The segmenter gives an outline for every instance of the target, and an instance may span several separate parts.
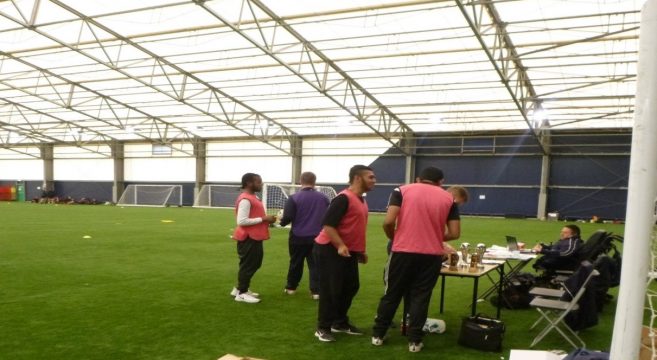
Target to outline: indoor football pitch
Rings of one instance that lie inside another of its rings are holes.
[[[444,314],[439,313],[439,285],[432,296],[429,317],[444,319],[447,325],[446,333],[427,335],[422,353],[409,353],[406,339],[400,335],[399,328],[391,329],[385,346],[375,347],[369,343],[376,308],[383,289],[382,277],[386,256],[386,239],[381,228],[383,214],[371,214],[369,219],[368,242],[369,263],[360,267],[361,288],[350,310],[351,321],[366,331],[364,336],[337,335],[336,343],[321,343],[313,336],[317,313],[317,302],[310,298],[306,272],[296,295],[283,294],[288,262],[287,228],[271,228],[272,238],[265,243],[264,263],[253,279],[251,288],[261,294],[262,302],[258,304],[237,303],[229,294],[235,283],[237,267],[236,246],[230,235],[234,226],[234,213],[231,209],[154,208],[78,205],[47,205],[0,202],[0,359],[194,359],[214,360],[227,353],[266,359],[493,359],[508,358],[510,349],[527,349],[537,331],[528,329],[539,316],[534,309],[503,310],[501,317],[507,328],[502,353],[484,353],[457,345],[461,317],[469,315],[473,281],[468,279],[447,278]],[[563,222],[542,222],[538,220],[464,217],[462,221],[462,238],[452,243],[505,245],[505,235],[514,235],[529,246],[557,240]],[[579,333],[589,349],[608,349],[611,339],[617,289],[611,289],[614,298],[602,311],[598,325]],[[623,235],[623,225],[580,223],[584,239],[598,228]],[[536,348],[572,350],[559,335],[553,331]],[[494,316],[495,308],[488,301],[479,303],[477,311]],[[479,286],[482,291],[491,285],[486,278]]]

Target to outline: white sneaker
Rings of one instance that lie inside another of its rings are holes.
[[[230,293],[231,296],[237,296],[239,293],[239,291],[235,286]],[[257,298],[258,296],[259,298],[259,293],[252,292],[249,290],[247,290],[247,293],[252,296]]]
[[[296,290],[292,289],[285,288],[283,291],[285,294],[290,295],[294,295],[296,292]]]
[[[261,301],[261,299],[254,297],[247,292],[245,293],[239,294],[235,296],[235,301],[240,302],[253,303],[257,303]]]
[[[412,352],[419,352],[421,351],[423,347],[423,343],[421,342],[417,343],[411,342],[409,342],[409,351]]]
[[[371,340],[372,345],[376,346],[380,346],[383,345],[384,341],[383,338],[377,337],[372,337]]]
[[[314,300],[318,300],[320,299],[320,295],[318,294],[311,294],[311,298]]]

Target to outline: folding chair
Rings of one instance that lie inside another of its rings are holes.
[[[565,286],[561,289],[533,288],[529,293],[537,296],[531,301],[530,306],[535,308],[541,316],[530,328],[531,330],[544,320],[548,322],[547,326],[535,337],[530,346],[533,347],[545,337],[550,331],[554,329],[567,341],[575,348],[580,347],[585,348],[585,344],[573,329],[572,330],[564,320],[569,313],[579,309],[578,302],[586,292],[586,288],[593,276],[599,275],[590,262],[584,261],[578,270],[572,275],[576,279],[581,279],[577,289],[569,288]],[[569,335],[570,335],[579,342],[581,346],[576,345]],[[569,294],[570,300],[560,300]]]

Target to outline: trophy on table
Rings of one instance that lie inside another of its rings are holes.
[[[460,247],[461,259],[461,265],[462,267],[466,267],[468,266],[469,254],[469,243],[465,242],[461,243]]]
[[[486,251],[486,245],[482,243],[478,243],[476,247],[476,253],[478,256],[478,262],[477,266],[481,269],[485,268],[484,267],[483,262],[484,255]]]
[[[471,256],[469,268],[468,272],[478,272],[479,270],[478,263],[479,265],[479,254],[476,252],[471,255]]]
[[[458,253],[454,252],[449,254],[449,268],[447,268],[451,271],[458,271],[459,256]]]

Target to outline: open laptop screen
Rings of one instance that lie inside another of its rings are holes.
[[[520,249],[519,248],[516,237],[507,235],[506,238],[507,243],[507,247],[509,251],[517,251]]]

